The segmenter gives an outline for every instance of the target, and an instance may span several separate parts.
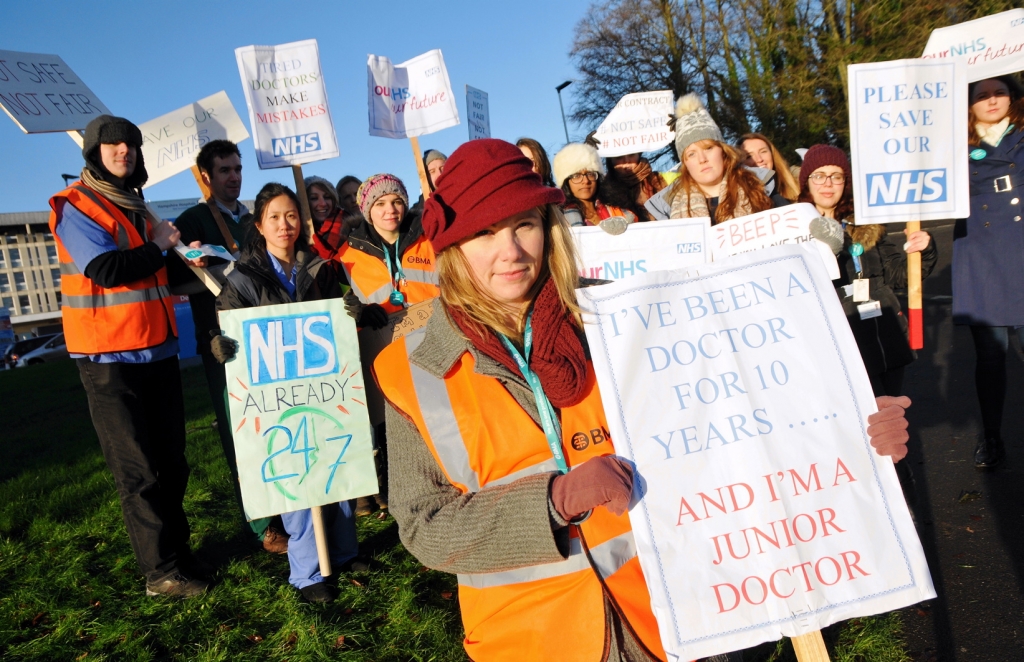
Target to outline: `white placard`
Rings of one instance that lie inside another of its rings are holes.
[[[459,124],[457,105],[453,94],[441,51],[436,49],[394,66],[387,57],[370,55],[367,62],[369,129],[370,135],[392,138],[408,138],[427,134]]]
[[[595,226],[576,226],[571,228],[582,263],[581,277],[614,280],[652,271],[676,269],[708,262],[711,258],[708,249],[708,243],[711,227],[709,218],[688,218],[629,224],[624,234],[612,235]]]
[[[59,56],[53,55],[0,50],[0,104],[15,123],[26,133],[35,133],[83,130],[92,119],[111,112]]]
[[[967,62],[967,81],[972,82],[1024,70],[1024,9],[1015,9],[932,31],[921,58],[936,58],[965,57]]]
[[[259,168],[265,169],[296,165],[337,157],[339,152],[320,64],[317,41],[313,39],[274,46],[248,46],[235,49],[235,54],[246,98]]]
[[[235,261],[234,255],[222,246],[207,244],[202,244],[197,248],[181,245],[178,246],[174,249],[185,258],[191,260],[195,260],[205,256],[218,258],[230,261]]]
[[[212,140],[223,139],[238,143],[248,138],[249,133],[224,90],[142,124],[139,127],[143,135],[143,153],[149,177],[146,186],[150,186],[191,168],[201,147]]]
[[[593,359],[616,453],[636,464],[638,480],[629,518],[668,659],[691,660],[815,631],[840,620],[889,611],[935,597],[929,571],[891,460],[877,455],[869,443],[865,420],[876,409],[870,383],[854,338],[834,289],[812,247],[805,244],[773,247],[703,267],[700,277],[687,278],[682,271],[657,272],[578,291]]]
[[[810,222],[820,216],[814,206],[808,203],[797,203],[737,218],[715,225],[711,232],[711,254],[714,261],[776,245],[810,242],[819,253],[829,275],[833,280],[840,277],[837,260],[827,245],[811,236]]]
[[[970,215],[967,139],[967,95],[966,62],[962,57],[938,60],[913,59],[848,66],[854,202],[857,224],[867,224],[964,218]]]
[[[469,140],[491,137],[488,94],[482,90],[466,85],[466,102],[468,118],[467,124],[469,133]]]
[[[598,152],[601,157],[612,157],[657,150],[670,144],[674,139],[674,134],[667,125],[670,114],[674,112],[674,103],[672,90],[635,93],[623,96],[597,129],[594,137],[600,141]]]

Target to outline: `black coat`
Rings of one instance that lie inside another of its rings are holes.
[[[910,364],[916,357],[907,340],[908,324],[894,290],[907,287],[907,256],[900,246],[888,238],[882,225],[848,226],[843,249],[838,256],[840,278],[833,281],[862,356],[868,375],[873,376]],[[858,311],[858,303],[844,293],[843,286],[849,285],[859,277],[849,250],[856,240],[866,248],[861,258],[862,277],[869,280],[870,299],[880,301],[882,316],[862,320]],[[922,280],[930,275],[936,264],[938,253],[933,239],[921,254]]]
[[[245,249],[235,269],[228,275],[226,283],[216,301],[217,310],[232,310],[253,307],[342,297],[343,293],[336,271],[328,263],[313,253],[303,250],[297,251],[298,270],[296,274],[296,290],[294,300],[281,283],[265,250],[253,244]]]

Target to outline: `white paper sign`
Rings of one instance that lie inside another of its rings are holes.
[[[615,280],[647,272],[680,268],[705,263],[711,260],[708,247],[711,226],[709,218],[687,218],[644,223],[631,223],[623,234],[612,235],[595,226],[577,226],[571,228],[583,265],[581,276],[589,278]]]
[[[92,119],[104,114],[112,114],[109,110],[59,56],[53,55],[0,50],[0,104],[15,123],[26,133],[33,133],[83,130]]]
[[[482,90],[466,85],[468,124],[469,140],[491,137],[488,94]]]
[[[966,64],[963,58],[938,60],[913,59],[876,63],[848,66],[854,202],[858,224],[935,220],[967,217],[970,213],[967,138],[967,93]]]
[[[967,81],[972,82],[1024,70],[1024,9],[1015,9],[932,31],[922,57],[933,58],[965,57],[967,61]]]
[[[612,157],[657,150],[670,144],[674,139],[674,134],[667,125],[670,114],[674,112],[674,103],[672,90],[628,94],[621,99],[597,129],[594,137],[600,141],[598,152],[601,157]]]
[[[245,92],[259,168],[265,169],[296,165],[337,157],[339,152],[320,64],[317,41],[313,39],[275,46],[248,46],[235,49],[236,60]]]
[[[871,388],[857,345],[832,285],[813,249],[806,244],[774,247],[705,267],[700,277],[686,278],[681,271],[652,272],[629,280],[578,290],[588,339],[616,453],[636,464],[638,493],[630,510],[630,521],[668,659],[691,660],[814,631],[841,620],[889,611],[935,597],[928,568],[891,460],[877,455],[869,443],[865,419],[876,410]]]
[[[212,140],[225,139],[237,143],[249,138],[249,134],[225,92],[222,91],[140,125],[144,143],[142,149],[149,178],[145,186],[150,186],[191,168],[201,147]]]
[[[197,248],[181,245],[174,249],[186,259],[195,260],[206,256],[218,258],[230,261],[235,261],[234,255],[226,249],[217,245],[203,244]]]
[[[716,261],[739,254],[777,245],[810,242],[819,253],[829,275],[833,280],[840,277],[837,260],[827,245],[811,236],[809,225],[819,215],[814,206],[808,203],[798,203],[750,215],[735,218],[712,227],[711,250],[712,259]]]
[[[393,138],[408,138],[427,134],[459,124],[457,105],[453,94],[441,51],[436,49],[394,66],[387,57],[370,55],[367,62],[369,127],[369,135]]]

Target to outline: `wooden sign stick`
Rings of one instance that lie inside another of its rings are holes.
[[[908,279],[908,306],[909,340],[910,347],[915,350],[924,348],[922,296],[921,259],[921,252],[914,252],[907,255]],[[908,238],[914,232],[920,231],[920,221],[911,221],[906,223],[905,233]]]
[[[293,165],[292,168],[297,195],[300,203],[300,213],[307,237],[308,245],[312,247],[314,239],[314,227],[303,175],[301,165]]]
[[[325,529],[322,514],[322,508],[319,506],[314,506],[310,508],[313,525],[321,575],[326,578],[332,574],[332,570]]]
[[[820,630],[809,633],[791,638],[791,642],[798,662],[831,662]]]
[[[413,152],[421,187],[423,193],[424,201],[429,197],[433,190],[430,185],[419,144],[418,137],[413,137],[409,138]]]

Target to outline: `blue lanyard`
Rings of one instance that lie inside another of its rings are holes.
[[[397,306],[404,306],[405,300],[403,293],[398,290],[398,283],[404,284],[405,280],[404,272],[401,266],[401,262],[398,258],[398,254],[400,239],[400,234],[395,243],[394,248],[396,253],[397,267],[394,272],[391,256],[386,244],[382,241],[382,248],[389,277],[391,280],[393,289],[389,297],[390,303]]]
[[[561,427],[551,404],[544,391],[538,376],[529,368],[528,362],[532,345],[532,310],[527,319],[524,334],[524,348],[525,358],[519,352],[508,338],[502,334],[498,334],[503,344],[518,366],[533,392],[541,420],[543,429],[553,456],[561,474],[568,473],[568,467],[562,452],[561,437]]]
[[[859,277],[863,271],[860,257],[864,252],[864,248],[862,244],[858,243],[853,243],[848,250],[853,260],[856,271]]]

